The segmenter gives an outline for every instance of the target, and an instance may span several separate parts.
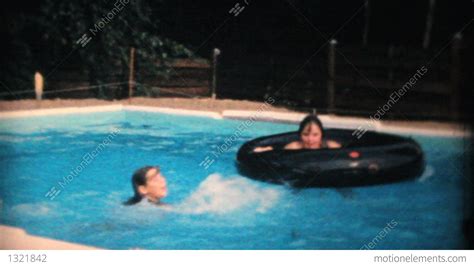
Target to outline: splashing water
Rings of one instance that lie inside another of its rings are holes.
[[[182,213],[192,213],[196,214],[209,213],[215,213],[222,214],[232,212],[246,208],[251,208],[260,213],[266,212],[270,208],[278,201],[279,193],[276,189],[262,188],[258,186],[251,181],[240,177],[224,178],[218,174],[212,174],[207,177],[190,196],[177,206],[176,211]]]

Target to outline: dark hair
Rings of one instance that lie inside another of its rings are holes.
[[[316,124],[320,129],[321,131],[322,139],[324,136],[324,129],[322,123],[319,118],[315,115],[308,115],[301,121],[298,132],[301,135],[302,132],[306,126],[312,123]]]
[[[156,168],[158,167],[149,166],[145,166],[135,171],[131,179],[132,185],[134,192],[134,196],[133,196],[125,202],[122,204],[127,205],[133,205],[138,203],[142,200],[143,196],[139,193],[138,188],[138,187],[142,185],[146,185],[147,180],[146,177],[146,173],[151,169]]]

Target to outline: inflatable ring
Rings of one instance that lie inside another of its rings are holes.
[[[324,137],[341,143],[342,147],[337,149],[331,149],[325,148],[313,150],[308,149],[296,150],[283,150],[284,144],[300,139],[297,132],[292,132],[263,137],[252,140],[243,144],[237,155],[237,160],[240,173],[254,179],[275,183],[288,184],[295,187],[338,187],[371,185],[405,180],[415,178],[422,174],[425,168],[424,156],[421,148],[413,139],[390,134],[367,131],[360,139],[353,135],[354,130],[338,129],[327,129]],[[273,150],[259,153],[253,152],[254,147],[272,146]]]

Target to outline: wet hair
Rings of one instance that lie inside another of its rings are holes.
[[[147,172],[151,169],[156,168],[158,169],[158,167],[150,166],[147,166],[140,168],[134,172],[131,179],[132,185],[134,191],[134,195],[125,202],[122,204],[127,205],[133,205],[138,203],[142,200],[143,196],[139,193],[138,187],[142,185],[146,185],[147,181],[146,176]]]
[[[299,128],[298,132],[300,136],[301,134],[306,127],[307,126],[312,123],[316,124],[320,129],[322,138],[324,137],[324,129],[322,123],[319,118],[315,115],[307,115],[301,122],[299,126]]]

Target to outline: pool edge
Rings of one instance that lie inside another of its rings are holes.
[[[102,112],[106,112],[123,111],[123,105],[119,104],[114,105],[103,105],[97,106],[75,107],[54,108],[42,109],[25,110],[11,111],[4,111],[0,112],[0,120],[3,119],[19,118],[28,117],[44,116],[53,115],[68,114],[85,113]]]
[[[180,115],[195,116],[204,117],[208,117],[216,119],[222,119],[223,117],[219,112],[207,111],[194,110],[188,109],[180,109],[165,107],[152,107],[148,106],[130,105],[124,105],[121,110],[130,111],[134,111],[151,112],[171,114]]]
[[[2,240],[0,242],[0,250],[97,250],[100,248],[79,244],[63,241],[42,237],[31,235],[27,233],[24,229],[0,224],[0,235],[2,236]]]
[[[191,116],[206,117],[216,119],[229,119],[262,121],[292,123],[298,123],[307,114],[296,112],[260,111],[256,110],[252,111],[247,110],[233,109],[223,110],[222,112],[214,111],[207,111],[177,108],[163,107],[155,107],[139,105],[133,105],[116,104],[112,105],[108,105],[56,108],[27,110],[9,111],[0,111],[0,120],[5,119],[65,114],[103,112],[124,111],[134,111],[160,113]],[[362,130],[368,129],[380,132],[387,132],[405,134],[414,134],[431,136],[450,137],[468,137],[471,133],[465,128],[436,129],[414,125],[408,126],[391,125],[391,121],[370,120],[370,119],[354,117],[344,117],[333,115],[327,115],[323,114],[319,116],[325,126],[329,127]]]

